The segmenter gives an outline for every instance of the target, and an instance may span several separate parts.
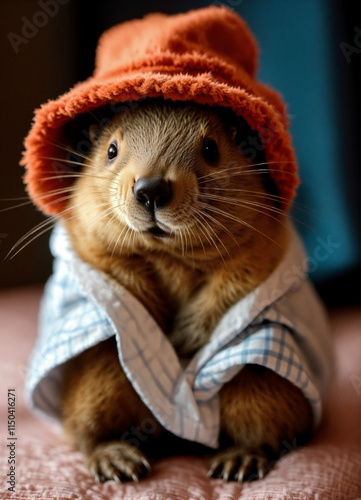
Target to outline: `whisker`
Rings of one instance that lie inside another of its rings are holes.
[[[221,239],[219,237],[208,221],[203,218],[204,222],[207,226],[209,229],[218,240],[221,244],[228,255],[231,259],[231,257],[228,250]],[[225,266],[228,267],[226,262],[218,246],[214,243],[214,245],[218,252]],[[206,213],[203,213],[204,217],[209,217],[207,218],[212,219],[210,215]],[[211,235],[210,236],[211,238],[213,242],[214,242],[214,241]]]
[[[128,226],[126,225],[125,224],[118,236],[115,242],[114,243],[113,249],[111,255],[112,256],[113,256],[117,246],[118,246],[119,241],[123,234],[125,230]],[[110,245],[108,248],[110,249]],[[120,253],[121,255],[121,250]],[[113,242],[113,239],[112,240]]]
[[[49,157],[45,156],[39,157],[43,159],[61,162],[65,164],[69,164],[78,166],[82,167],[86,166],[87,167],[92,168],[100,172],[103,172],[107,170],[106,166],[99,162],[92,159],[88,156],[79,152],[72,148],[66,147],[62,145],[50,142],[51,141],[45,141],[48,143],[58,148],[80,157],[84,159],[87,163],[59,157]]]
[[[52,142],[48,140],[43,141],[57,148],[65,151],[74,155],[82,158],[85,160],[89,160],[89,156],[74,149],[69,146],[64,146],[63,144],[57,143]],[[57,161],[61,161],[65,163],[71,163],[72,161],[65,158],[54,158],[54,160]],[[105,166],[100,163],[96,162],[92,160],[93,163],[100,166],[102,171],[106,168]],[[53,159],[53,158],[45,157],[41,157],[44,159]],[[80,161],[79,165],[82,166],[85,164],[81,162]]]
[[[281,215],[285,215],[283,211],[274,207],[270,206],[260,203],[252,201],[246,200],[239,200],[235,201],[234,199],[220,196],[212,194],[205,197],[215,201],[220,201],[223,203],[239,207],[243,205],[252,210],[267,216],[279,222],[282,226],[287,227],[281,220],[274,216],[264,211],[260,210],[254,207],[264,208],[269,211],[271,211]]]
[[[202,213],[198,211],[197,210],[197,215],[199,215],[203,220],[204,224],[206,224],[208,228],[218,240],[222,245],[228,255],[230,256],[229,253],[228,249],[227,249],[222,241],[214,230],[209,224],[205,217],[206,216],[210,218],[208,214],[206,212]],[[220,256],[224,264],[227,266],[226,261],[225,261],[223,256],[213,238],[210,234],[208,234],[209,238],[210,238],[213,245],[216,249]]]
[[[69,164],[93,169],[103,174],[109,170],[106,167],[100,163],[95,161],[84,155],[82,156],[87,162],[79,162],[72,160],[67,159],[58,157],[51,157],[43,156],[39,158],[48,160],[57,161],[65,164]],[[84,174],[84,172],[71,172],[73,173],[85,176],[85,175],[90,176],[90,174]],[[54,174],[54,169],[49,171],[43,171],[46,173]],[[66,174],[69,174],[69,169],[64,171],[59,171],[60,173],[63,172]],[[97,177],[102,179],[105,177]],[[66,150],[66,148],[61,148]],[[53,177],[57,178],[58,176]],[[100,165],[99,166],[94,165]]]
[[[29,200],[29,196],[25,196],[21,197],[7,198],[0,198],[0,202],[18,201],[27,200]]]
[[[261,231],[255,227],[245,221],[234,216],[216,207],[212,206],[206,206],[207,210],[218,214],[230,219],[251,229],[265,237],[284,250],[284,248],[278,242],[274,240],[266,234]]]
[[[205,248],[202,240],[198,232],[194,230],[193,225],[192,223],[190,226],[186,225],[184,226],[184,230],[188,233],[190,240],[191,248],[193,263],[193,268],[195,267],[195,263],[194,248],[193,244],[192,239],[197,240],[198,239],[203,250],[204,255],[206,256]],[[200,222],[195,216],[193,213],[189,213],[187,214],[191,222],[195,221],[194,222],[195,225],[198,226]],[[188,207],[191,208],[193,207]],[[172,233],[173,235],[173,230]]]
[[[144,246],[146,243],[145,234],[144,236],[143,232],[139,233],[137,233],[141,235],[143,242]]]
[[[232,198],[225,197],[212,194],[208,194],[203,197],[223,202],[237,206],[243,205],[253,210],[257,209],[249,207],[258,207],[273,212],[277,214],[284,215],[289,219],[300,224],[301,224],[309,229],[313,232],[317,232],[314,228],[298,218],[290,214],[283,211],[283,210],[264,203],[258,202],[251,200],[238,200],[236,201]],[[257,210],[258,212],[268,216],[276,220],[284,225],[280,220],[263,211]]]
[[[186,232],[182,233],[184,234],[185,248],[185,255],[187,254],[188,250],[188,243],[187,234]]]
[[[234,236],[227,227],[222,224],[222,223],[205,212],[205,216],[206,215],[216,224],[224,231],[230,236],[237,246],[239,246],[239,244],[235,238],[234,237]],[[203,207],[204,208],[208,208],[208,204],[205,203],[201,201],[200,202]],[[199,200],[201,197],[200,195]]]
[[[72,186],[50,190],[45,193],[38,195],[38,199],[44,199],[52,197],[59,194],[67,193],[69,195],[66,197],[62,198],[51,201],[48,204],[50,205],[59,201],[62,201],[67,198],[71,196],[71,193],[77,190],[92,189],[95,187],[99,187],[104,188],[104,186],[95,186],[94,185],[90,186],[83,187],[77,186]],[[17,208],[17,206],[14,207],[9,207],[5,209],[0,210],[0,212],[8,210],[12,208]],[[30,199],[26,204],[30,204],[33,203]],[[22,204],[18,205],[18,206],[22,206]]]
[[[227,168],[206,175],[211,176],[213,177],[199,183],[201,185],[206,186],[207,190],[223,191],[238,192],[243,193],[241,192],[251,193],[257,197],[258,192],[232,188],[224,188],[210,185],[211,182],[229,178],[230,176]],[[317,210],[314,209],[295,200],[292,203],[292,208],[296,209],[309,215],[318,220],[321,220],[316,216]],[[239,175],[244,175],[254,173],[261,173],[276,172],[279,170],[273,169],[264,169],[246,170],[242,167],[233,167],[235,168],[230,170],[233,170],[239,169],[239,171],[231,174],[232,176]],[[289,202],[289,198],[274,194],[269,193],[265,193],[263,196],[276,201],[280,201]]]
[[[77,207],[87,203],[90,203],[98,199],[104,198],[108,198],[109,197],[109,193],[105,193],[96,197],[92,197],[91,199],[80,202],[79,203],[65,209],[58,214],[61,217],[69,211]],[[48,202],[48,206],[50,206],[57,203],[69,200],[71,198],[71,194],[67,194],[67,195]]]
[[[119,251],[119,255],[123,254],[122,253],[123,248],[125,241],[127,238],[129,231],[134,231],[129,227],[131,226],[124,226],[127,227],[127,230],[122,242],[121,247]]]
[[[54,190],[49,190],[47,193],[44,197],[50,197],[54,195],[59,194],[65,193],[69,191],[73,192],[77,190],[81,191],[81,192],[86,189],[101,189],[107,192],[110,191],[114,194],[118,193],[117,192],[117,187],[116,185],[112,186],[110,185],[94,184],[90,184],[92,185],[84,186],[72,185],[68,187],[60,188],[57,189],[60,191]]]
[[[187,234],[189,237],[189,239],[191,247],[191,251],[193,264],[193,268],[195,267],[194,254],[194,250],[192,240],[192,235],[194,239],[194,232],[192,228],[187,225],[185,225],[185,229]]]
[[[293,162],[287,161],[274,161],[272,162],[266,162],[251,164],[244,164],[240,163],[240,164],[234,167],[226,167],[217,172],[227,171],[228,172],[234,170],[240,169],[244,171],[250,168],[257,167],[265,165],[265,166],[269,165],[278,164],[293,164]],[[248,173],[254,173],[258,172],[263,171],[263,173],[271,171],[271,169],[266,168],[264,169],[259,169],[257,168],[253,170],[248,170]],[[217,171],[203,175],[197,179],[200,180],[208,177],[214,175]],[[294,173],[285,171],[282,169],[272,169],[272,173],[273,172],[280,172],[289,173],[290,175],[294,175]]]
[[[25,206],[33,204],[33,202],[27,198],[28,200],[29,201],[25,202],[15,205],[1,209],[0,208],[0,213],[3,212],[4,212]],[[2,199],[1,201],[3,201]]]
[[[113,248],[113,249],[111,253],[111,256],[113,256],[117,245],[121,236],[125,229],[126,225],[123,225],[121,233],[118,236],[116,241],[114,241],[118,233],[114,233],[108,245],[107,249],[109,252],[113,244]],[[104,228],[104,231],[106,231],[108,227],[109,226],[116,220],[117,216],[117,214],[115,210],[120,208],[119,204],[117,207],[115,207],[111,206],[108,212],[108,213],[114,210],[114,214],[113,215],[109,220]],[[121,224],[119,220],[118,222],[120,224]],[[114,246],[113,243],[113,241],[114,242]]]
[[[268,173],[279,172],[279,170],[269,169],[243,170],[245,169],[242,167],[238,167],[238,170],[234,169],[223,169],[220,171],[212,173],[212,177],[209,179],[203,180],[198,184],[203,185],[211,181],[218,181],[223,179],[227,179],[231,177],[240,176],[245,176],[251,174],[261,174]],[[282,171],[284,173],[290,173]]]
[[[52,216],[48,219],[39,223],[33,228],[24,235],[15,243],[6,256],[5,259],[14,257],[21,251],[29,244],[39,237],[54,226],[57,221],[63,217],[70,211],[79,206],[92,202],[96,200],[107,198],[109,195],[108,193],[85,201],[63,210],[61,213],[56,216]],[[20,245],[29,238],[36,233],[34,237],[33,237],[27,242],[13,255],[13,251],[17,249]],[[93,209],[101,208],[101,207],[110,204],[107,202],[102,204],[94,206]],[[79,216],[75,215],[67,218],[67,220],[71,220]],[[62,201],[62,198],[55,201]],[[93,219],[89,220],[90,223]],[[64,197],[65,199],[69,197]],[[51,204],[52,202],[48,203]]]
[[[56,161],[61,162],[67,164],[84,167],[85,165],[85,163],[73,160],[65,159],[66,158],[53,157],[39,156],[40,160],[41,159]]]
[[[84,172],[80,173],[61,173],[61,175],[55,175],[44,177],[42,177],[42,181],[45,180],[61,179],[66,178],[85,178],[85,177],[93,179],[99,179],[104,180],[104,177],[83,173]]]
[[[198,238],[200,242],[201,246],[203,250],[204,255],[206,258],[206,253],[202,238],[200,236],[198,232],[192,230],[193,234],[195,233],[195,234]],[[194,214],[190,214],[191,218],[196,221],[196,223],[198,222],[197,219]]]
[[[238,193],[245,193],[250,196],[255,198],[259,197],[263,197],[272,201],[278,202],[282,201],[289,202],[288,198],[277,195],[275,195],[268,193],[264,193],[261,191],[254,191],[245,189],[225,188],[219,188],[215,186],[207,186],[206,188],[207,190],[222,191]],[[317,210],[311,208],[296,201],[292,201],[292,207],[302,212],[306,213],[316,219],[321,220],[315,215]]]
[[[55,227],[56,221],[53,221],[51,225],[40,232],[39,232],[32,238],[28,241],[19,249],[13,254],[12,253],[14,249],[14,248],[11,249],[5,257],[5,260],[9,259],[11,260],[22,251],[30,244],[38,238],[47,232]]]
[[[208,234],[203,231],[203,227],[205,229],[204,225],[200,219],[199,221],[199,216],[203,216],[202,215],[196,207],[192,206],[188,207],[193,211],[195,215],[194,214],[195,221],[196,219],[197,226],[205,237],[209,244],[214,246],[211,240],[209,239]],[[200,239],[204,252],[205,257],[206,255],[205,249],[202,240]]]
[[[133,252],[135,247],[135,242],[136,234],[139,234],[137,233],[133,230],[132,232],[131,239],[131,247]]]
[[[255,202],[251,200],[242,200],[243,205],[247,205],[248,207],[253,206],[266,209],[275,213],[282,214],[286,215],[287,218],[302,225],[310,230],[315,233],[317,232],[316,229],[311,226],[295,216],[288,213],[286,213],[281,210],[271,206],[259,202]],[[259,211],[261,213],[265,213],[260,211]]]
[[[59,194],[65,193],[72,192],[78,189],[84,190],[85,189],[101,188],[105,189],[105,186],[101,185],[95,185],[90,186],[85,186],[81,187],[77,186],[71,186],[50,190],[37,196],[38,199],[41,200],[52,197]],[[24,197],[10,198],[6,198],[0,199],[0,202],[16,201],[27,200],[23,202],[9,207],[7,207],[0,209],[0,213],[8,211],[25,206],[34,204],[35,203],[26,196]],[[103,180],[104,177],[97,176],[89,174],[81,173],[72,173],[66,172],[60,176],[56,175],[41,178],[43,180],[47,180],[71,177],[77,178],[86,177],[93,178],[97,178]],[[117,183],[113,180],[110,185],[106,186],[106,189],[113,191],[115,194],[117,191]],[[54,201],[55,204],[60,201],[64,201],[65,197]],[[53,174],[53,171],[49,171],[49,173]],[[49,202],[49,205],[53,203],[54,202]],[[47,174],[47,171],[43,172]]]
[[[46,232],[53,228],[56,222],[56,218],[52,218],[44,221],[38,224],[19,239],[12,247],[5,257],[5,260],[12,259],[29,244]],[[28,241],[19,249],[14,254],[13,252],[25,241],[35,233],[38,233]],[[37,231],[41,231],[40,233]]]
[[[116,213],[114,213],[110,219],[109,219],[104,228],[104,232],[106,232],[109,226],[113,223],[116,218]],[[110,248],[113,242],[116,235],[115,233],[114,233],[111,240],[108,245],[107,250],[110,251]],[[114,249],[111,254],[112,256],[114,251]],[[113,208],[112,206],[111,208]]]
[[[179,234],[181,242],[182,256],[184,256],[184,244],[182,231],[181,231],[177,234]]]
[[[110,207],[108,209],[104,210],[101,214],[97,214],[93,217],[92,218],[87,220],[87,222],[88,224],[94,221],[94,220],[98,220],[98,222],[100,222],[110,214],[114,208]],[[96,209],[100,208],[103,206],[108,206],[108,203],[106,202],[94,207],[92,207],[93,211]],[[72,216],[67,218],[67,220],[71,220],[78,217],[77,213],[76,215]]]
[[[213,190],[218,192],[220,191],[224,192],[239,193],[246,193],[247,195],[251,195],[255,197],[262,197],[267,198],[276,202],[284,200],[288,200],[287,198],[272,194],[263,192],[264,191],[257,191],[245,189],[229,188],[223,188],[211,185],[206,187],[207,190]]]

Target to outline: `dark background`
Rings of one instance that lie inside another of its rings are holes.
[[[317,218],[299,210],[294,215],[304,223],[298,226],[311,256],[320,238],[325,242],[329,238],[340,246],[324,261],[319,263],[311,276],[328,306],[359,303],[360,268],[359,263],[360,222],[359,194],[360,190],[359,147],[359,78],[361,39],[354,29],[361,26],[358,2],[318,0],[269,0],[229,0],[215,3],[232,7],[246,19],[260,44],[260,79],[281,91],[289,105],[293,137],[303,182],[297,201],[316,211]],[[10,1],[2,0],[0,4],[1,78],[0,102],[2,131],[0,138],[1,163],[0,168],[0,211],[26,201],[10,201],[6,199],[26,196],[22,182],[23,169],[18,165],[22,149],[22,142],[30,127],[34,108],[66,91],[76,83],[90,76],[94,68],[94,57],[97,40],[103,31],[116,23],[156,11],[174,13],[210,5],[208,1],[184,1],[180,2],[152,1],[123,2],[106,0],[92,3],[81,0]],[[39,237],[10,260],[4,258],[15,243],[45,218],[29,203],[22,207],[0,212],[0,288],[44,282],[51,271],[51,261],[48,246],[48,232]]]

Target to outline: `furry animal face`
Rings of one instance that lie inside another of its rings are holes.
[[[102,130],[95,124],[90,129],[92,147],[72,191],[67,217],[77,219],[89,235],[100,240],[105,248],[113,255],[130,252],[143,248],[163,250],[176,255],[192,258],[194,262],[211,260],[217,257],[227,259],[233,248],[243,246],[258,233],[269,234],[265,227],[278,213],[277,198],[265,181],[265,166],[249,162],[238,148],[237,141],[244,125],[226,112],[217,113],[210,108],[184,103],[148,103],[134,106],[115,116]]]

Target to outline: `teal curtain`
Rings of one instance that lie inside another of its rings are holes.
[[[349,150],[345,151],[344,130],[349,127],[353,112],[358,112],[356,103],[350,102],[342,91],[339,71],[350,72],[353,64],[360,64],[356,45],[353,51],[342,37],[342,30],[337,31],[337,10],[334,3],[327,0],[274,0],[270,1],[260,0],[245,1],[231,0],[223,3],[232,7],[245,18],[258,40],[261,51],[260,55],[259,78],[280,91],[288,104],[291,128],[302,183],[298,191],[297,203],[291,214],[301,221],[296,223],[305,243],[310,259],[310,276],[316,282],[324,281],[358,267],[358,239],[350,197],[354,196],[353,183],[357,182],[356,165],[349,165],[354,160]],[[344,54],[349,47],[349,58]],[[349,88],[343,91],[348,93],[353,91]],[[299,205],[310,207],[310,211]],[[355,44],[351,38],[349,45]]]

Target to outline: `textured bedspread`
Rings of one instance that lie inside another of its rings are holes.
[[[20,289],[4,290],[0,294],[0,499],[69,499],[162,500],[183,499],[202,500],[210,499],[287,500],[356,499],[361,497],[360,477],[360,420],[361,388],[360,354],[361,350],[360,319],[358,310],[346,309],[331,312],[331,322],[335,338],[337,357],[337,375],[326,408],[324,419],[318,432],[310,444],[304,448],[285,454],[263,481],[241,485],[206,479],[207,459],[196,457],[174,457],[161,460],[154,465],[153,473],[139,484],[118,484],[111,481],[100,486],[89,476],[83,464],[82,456],[65,445],[61,435],[56,429],[30,412],[24,405],[24,382],[27,360],[36,338],[38,306],[42,290],[38,287]],[[8,426],[8,389],[16,395],[15,414],[15,434],[10,437]],[[14,492],[7,490],[15,483]],[[293,446],[286,443],[285,448]],[[9,464],[14,459],[15,465]]]

